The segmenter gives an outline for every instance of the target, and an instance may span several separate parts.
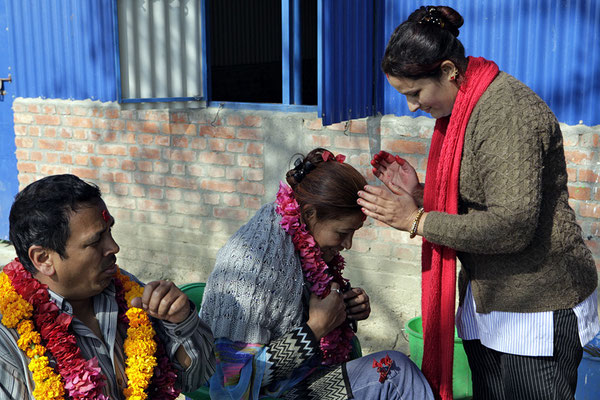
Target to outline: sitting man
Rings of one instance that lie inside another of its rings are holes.
[[[192,391],[208,380],[214,371],[213,337],[209,327],[199,319],[192,303],[171,281],[155,281],[143,286],[137,279],[116,266],[116,255],[120,248],[110,234],[114,221],[101,197],[100,189],[72,175],[57,175],[44,178],[29,185],[17,195],[10,212],[10,238],[15,247],[18,258],[6,265],[0,276],[0,312],[2,316],[0,327],[0,399],[175,399],[181,391]]]

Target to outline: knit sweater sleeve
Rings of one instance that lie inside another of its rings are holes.
[[[467,129],[461,165],[460,198],[464,214],[455,215],[439,212],[429,212],[424,224],[424,237],[431,242],[447,246],[463,252],[486,254],[514,253],[526,248],[533,239],[538,223],[542,198],[542,176],[549,137],[558,129],[556,120],[546,105],[526,86],[504,74],[496,84],[492,84],[481,98],[472,115]],[[471,201],[465,199],[480,199]]]

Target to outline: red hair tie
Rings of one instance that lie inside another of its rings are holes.
[[[327,150],[322,153],[323,161],[326,162],[330,160],[335,160],[338,162],[342,163],[345,161],[346,157],[346,156],[342,154],[338,154],[337,156],[333,156],[333,154]]]

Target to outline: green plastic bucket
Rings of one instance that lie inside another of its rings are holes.
[[[472,384],[471,373],[464,348],[461,339],[457,336],[455,331],[454,346],[453,377],[453,395],[454,399],[472,399]],[[421,367],[423,355],[423,339],[422,318],[419,316],[409,320],[405,326],[408,337],[411,360],[416,363],[419,368]]]

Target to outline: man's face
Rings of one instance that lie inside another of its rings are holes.
[[[66,257],[62,259],[57,253],[52,252],[51,256],[56,273],[48,287],[69,300],[80,300],[90,298],[102,292],[109,284],[117,269],[115,254],[119,251],[119,247],[112,237],[111,230],[114,220],[108,212],[105,202],[101,201],[95,204],[85,204],[76,212],[71,214],[69,223],[70,235],[66,243],[65,250]]]

